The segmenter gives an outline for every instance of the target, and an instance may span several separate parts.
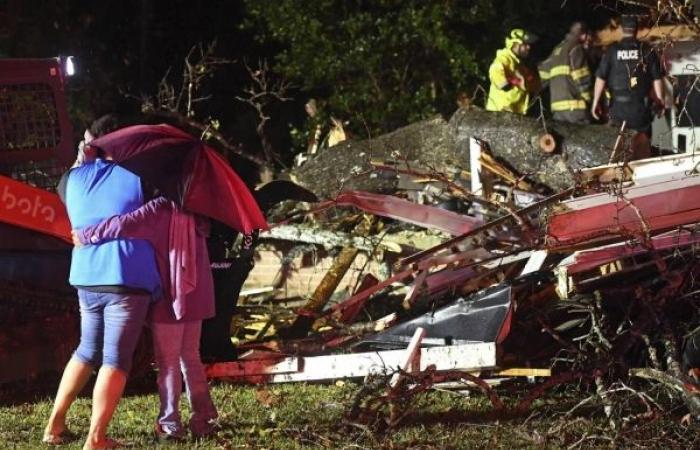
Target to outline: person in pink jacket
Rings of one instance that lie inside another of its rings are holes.
[[[157,379],[160,399],[160,407],[155,430],[158,440],[182,440],[185,434],[178,406],[184,380],[192,412],[189,423],[190,430],[194,438],[206,437],[215,431],[215,420],[218,414],[211,398],[199,350],[202,320],[213,317],[215,312],[213,284],[206,241],[209,231],[209,220],[181,212],[174,203],[160,196],[132,212],[109,218],[99,224],[72,231],[75,246],[96,245],[112,239],[146,239],[153,245],[163,288],[163,298],[153,303],[147,317],[152,329],[154,350],[158,373]]]

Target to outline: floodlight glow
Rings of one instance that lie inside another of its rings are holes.
[[[67,56],[65,59],[65,74],[68,76],[73,76],[75,73],[75,67],[74,63],[73,58],[72,56]]]

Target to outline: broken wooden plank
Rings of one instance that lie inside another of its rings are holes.
[[[481,161],[481,152],[484,151],[484,144],[478,139],[471,137],[469,140],[470,170],[471,175],[470,180],[471,192],[476,195],[484,195],[481,179],[482,172]]]
[[[339,254],[314,291],[312,295],[305,304],[298,312],[298,316],[288,329],[280,330],[280,336],[286,338],[299,338],[307,335],[316,318],[317,314],[321,312],[340,282],[351,266],[359,252],[356,248],[350,247],[346,247]]]
[[[424,287],[424,283],[428,274],[428,270],[420,271],[411,285],[402,302],[403,308],[408,310],[412,307],[414,302]]]
[[[549,253],[545,250],[538,250],[531,253],[525,266],[522,270],[520,274],[522,276],[534,272],[539,271],[543,265]]]
[[[281,360],[276,361],[269,359],[231,362],[210,364],[206,366],[206,374],[208,378],[239,377],[243,377],[259,375],[270,375],[286,373],[295,373],[300,371],[302,367],[302,358],[298,357],[285,357],[283,355]]]
[[[684,178],[697,172],[698,166],[698,155],[693,153],[684,153],[682,154],[669,155],[658,157],[638,160],[629,162],[627,165],[632,174],[633,181],[638,184],[649,183],[656,181],[669,181]]]
[[[391,252],[399,253],[403,250],[399,244],[372,236],[354,236],[348,233],[336,231],[331,231],[319,228],[304,225],[284,224],[274,226],[269,230],[260,233],[260,239],[274,239],[295,242],[320,245],[327,249],[351,246],[363,251],[370,252],[378,247]]]
[[[352,265],[360,250],[350,246],[351,247],[344,247],[324,276],[312,295],[305,304],[298,312],[298,316],[289,328],[282,331],[281,336],[288,338],[302,337],[306,335],[311,328],[317,315],[321,312],[347,272]],[[354,228],[354,232],[361,236],[368,236],[374,231],[377,219],[371,216],[369,217],[365,216]]]
[[[266,365],[259,362],[238,362],[218,363],[207,366],[207,377],[212,378],[226,378],[233,382],[238,381],[242,382],[261,381],[269,383],[312,381],[326,381],[349,378],[358,378],[374,374],[389,374],[400,366],[406,355],[405,349],[384,351],[337,355],[329,355],[310,357],[288,357],[276,363]],[[497,364],[495,343],[473,343],[471,344],[423,348],[420,352],[420,365],[418,370],[422,371],[433,365],[436,371],[494,369]]]
[[[636,32],[637,39],[644,41],[655,41],[659,40],[667,43],[672,42],[697,39],[699,36],[696,28],[689,25],[679,24],[674,24],[670,25],[656,25],[650,28],[641,28]],[[602,30],[597,31],[595,35],[595,45],[606,47],[622,39],[622,31],[620,27],[612,28],[609,27]]]
[[[582,169],[580,173],[580,178],[582,183],[594,183],[599,184],[630,181],[632,176],[632,171],[629,165],[622,165],[618,163],[608,164],[591,168]]]
[[[418,327],[415,331],[413,336],[406,350],[405,360],[403,362],[400,366],[401,371],[394,374],[391,379],[389,384],[392,388],[398,385],[402,378],[402,371],[408,373],[416,372],[420,366],[420,347],[422,340],[426,334],[426,330],[420,327]]]
[[[533,188],[531,184],[527,182],[507,167],[495,160],[488,152],[482,151],[479,156],[480,158],[480,166],[495,175],[513,185],[517,188],[527,191],[531,191]]]
[[[496,376],[505,377],[548,377],[552,376],[551,369],[545,368],[509,368],[502,370],[497,371],[493,374]]]

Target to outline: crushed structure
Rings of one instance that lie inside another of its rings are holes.
[[[281,297],[286,279],[294,278],[294,269],[281,267],[272,285],[245,285],[243,307],[257,312],[237,319],[233,331],[241,352],[237,361],[210,364],[209,377],[246,383],[332,380],[384,376],[391,380],[379,403],[440,383],[472,387],[485,392],[496,409],[505,408],[491,386],[511,379],[540,380],[515,409],[522,412],[549,388],[574,380],[591,386],[611,414],[607,388],[620,380],[651,379],[674,392],[695,415],[700,412],[693,369],[700,361],[688,348],[696,348],[694,331],[699,322],[696,279],[700,267],[695,256],[700,209],[698,158],[695,153],[658,152],[655,157],[634,161],[636,140],[633,135],[607,126],[570,126],[563,135],[559,124],[545,124],[526,117],[489,113],[471,107],[458,111],[449,122],[428,121],[371,141],[341,143],[318,154],[292,173],[294,179],[327,200],[314,204],[287,205],[277,227],[262,235],[260,252],[283,248],[325,255],[328,269],[312,298],[330,276],[337,291],[324,291],[323,300],[309,308],[309,298]],[[365,256],[359,268],[348,263],[348,257]]]

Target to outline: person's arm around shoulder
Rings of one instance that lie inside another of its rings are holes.
[[[164,197],[160,197],[148,202],[134,211],[121,215],[111,217],[95,225],[72,231],[74,245],[81,245],[98,244],[104,241],[118,239],[140,239],[151,240],[166,231],[169,224],[170,213],[172,209],[172,203]]]

